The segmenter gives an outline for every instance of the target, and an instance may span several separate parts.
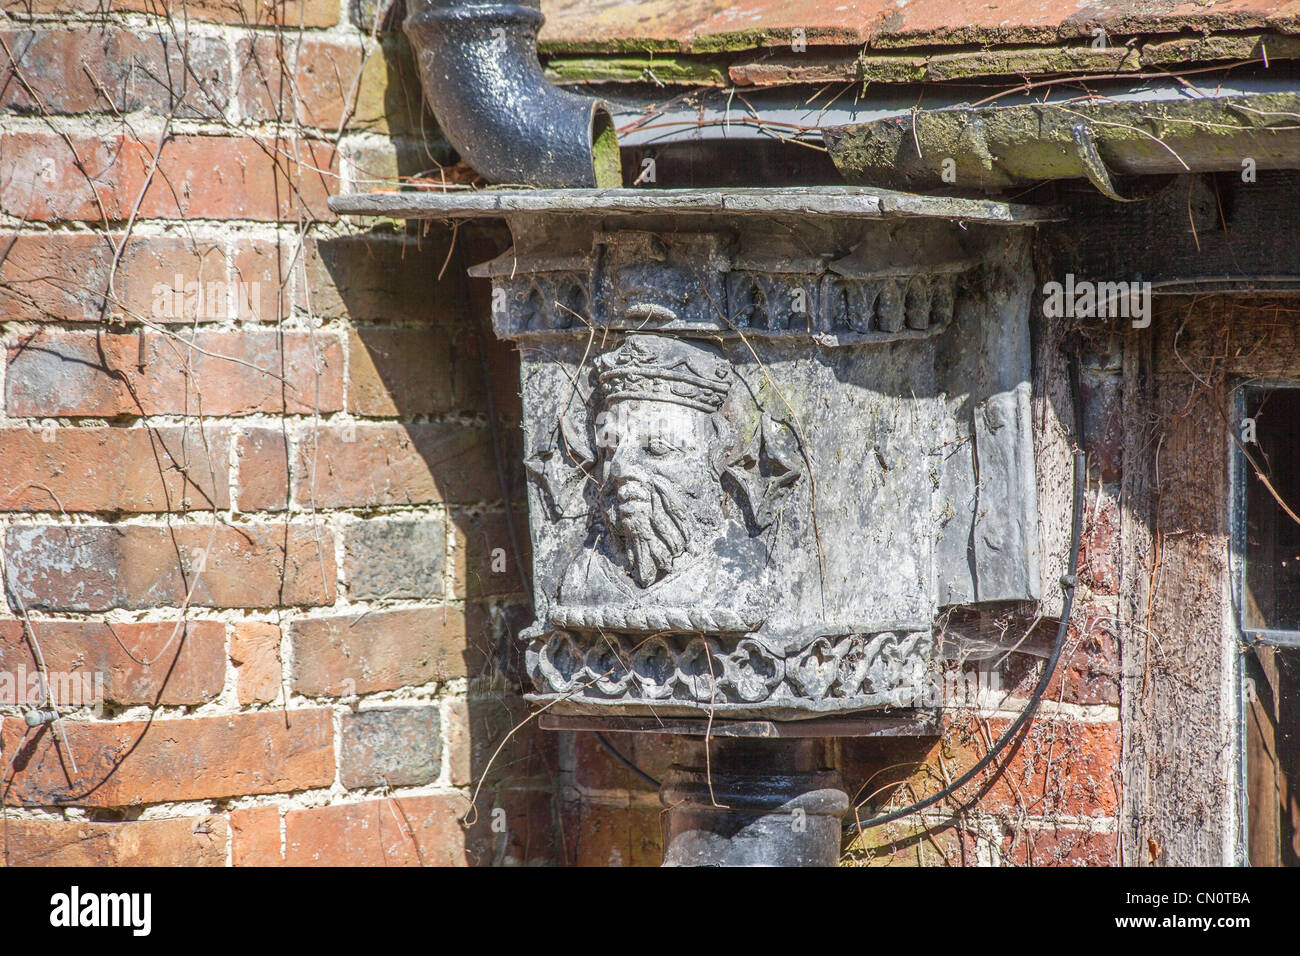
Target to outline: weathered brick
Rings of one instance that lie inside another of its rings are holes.
[[[5,403],[11,416],[98,416],[175,414],[234,415],[287,412],[294,414],[335,411],[342,407],[342,351],[339,337],[325,333],[278,333],[272,330],[247,330],[236,332],[184,332],[174,336],[145,332],[145,366],[139,367],[140,340],[138,334],[49,332],[35,334],[9,348]]]
[[[207,0],[187,0],[184,9],[185,16],[192,20],[247,25],[282,25],[292,27],[328,27],[338,22],[339,4],[334,0]],[[0,9],[16,17],[32,15],[93,15],[97,21],[107,13],[128,13],[159,14],[166,6],[160,6],[159,0],[113,0],[111,7],[106,7],[104,0],[0,0]]]
[[[282,39],[272,36],[240,39],[236,50],[242,76],[238,93],[242,117],[262,121],[295,118],[305,126],[336,130],[345,121],[346,128],[386,132],[395,131],[418,132],[423,100],[412,54],[401,36],[378,42],[355,43],[308,35]],[[431,132],[435,127],[431,116],[427,118],[427,127]],[[286,74],[293,77],[292,90],[285,82]]]
[[[498,418],[518,423],[523,419],[522,408],[520,364],[518,349],[515,343],[486,333],[484,343],[487,356],[487,381],[480,375],[473,378],[465,392],[463,403],[466,407],[487,409],[489,389],[494,411]]]
[[[399,317],[404,321],[452,324],[468,321],[455,258],[442,270],[451,242],[450,230],[439,230],[417,240],[406,238],[351,236],[305,242],[294,304],[321,320],[348,318],[355,322],[390,322]]]
[[[416,328],[361,327],[349,334],[349,379],[348,410],[354,414],[369,417],[406,417],[443,414],[454,409],[475,407],[467,399],[481,378],[480,363],[472,330],[428,325]]]
[[[299,619],[290,625],[294,661],[292,682],[297,693],[309,696],[342,696],[371,693],[467,676],[476,671],[480,662],[467,644],[463,611],[452,606],[375,612],[359,616]]]
[[[427,705],[360,711],[344,715],[341,726],[340,779],[347,788],[414,786],[434,782],[440,773],[442,744],[437,705]]]
[[[894,867],[952,866],[976,863],[978,841],[970,831],[963,831],[948,823],[921,827],[912,819],[871,828],[856,836],[845,849],[845,862],[857,866]]]
[[[175,43],[165,26],[151,32],[112,28],[27,31],[0,31],[0,108],[27,113],[70,114],[90,112],[128,113],[143,110],[189,118],[216,118],[222,116],[230,96],[229,50],[221,39],[188,34],[183,45]]]
[[[253,137],[178,135],[164,142],[155,175],[150,176],[155,146],[120,135],[98,137],[75,135],[66,140],[55,132],[8,132],[0,143],[0,212],[31,221],[84,220],[125,221],[137,207],[140,218],[296,219],[300,210],[318,219],[333,219],[325,200],[337,188],[337,157],[332,146],[308,140],[264,140]]]
[[[205,309],[214,302],[229,316],[247,320],[270,305],[273,319],[275,284],[246,284],[236,289],[228,285],[225,243],[214,239],[162,236],[132,236],[123,249],[108,296],[115,243],[122,243],[122,234],[74,234],[29,232],[17,234],[0,234],[0,248],[7,250],[0,265],[0,312],[12,321],[133,322],[143,318],[157,324],[192,321],[201,301]]]
[[[465,835],[459,821],[468,808],[468,799],[458,794],[435,795],[370,801],[286,812],[285,817],[286,839],[286,865],[293,866],[444,866],[465,864]]]
[[[405,0],[348,0],[348,8],[351,21],[367,33],[387,33],[400,30],[406,15]],[[375,21],[376,17],[382,15],[382,19],[376,28]]]
[[[1119,703],[1120,652],[1116,636],[1113,611],[1103,606],[1080,606],[1075,621],[1070,625],[1062,657],[1045,694],[1047,700],[1084,705],[1107,704],[1116,707]],[[1042,635],[1036,634],[1021,646],[1022,654],[1012,654],[1002,669],[1004,687],[1011,696],[1023,699],[1028,697],[1039,679],[1044,657],[1048,654],[1055,637],[1055,624],[1050,624]]]
[[[1101,594],[1114,594],[1118,592],[1120,559],[1120,515],[1117,502],[1108,495],[1103,495],[1100,508],[1089,507],[1084,517],[1084,528],[1079,557],[1079,578],[1095,592]]]
[[[531,579],[531,547],[526,514],[517,514],[514,518],[514,536],[522,555],[524,568],[517,568],[507,515],[499,512],[454,516],[455,538],[454,558],[455,566],[455,596],[478,597],[525,592]]]
[[[4,461],[9,474],[24,480],[0,491],[0,511],[147,512],[224,509],[229,506],[228,430],[196,427],[169,426],[154,428],[10,428],[0,429],[0,461]]]
[[[376,188],[376,184],[394,186],[398,181],[418,177],[436,183],[444,180],[449,184],[461,184],[474,181],[475,174],[467,167],[457,166],[456,154],[445,140],[436,137],[439,131],[426,126],[421,136],[396,135],[346,139],[341,148],[348,158],[351,176],[344,191],[364,191]],[[431,266],[435,275],[441,270],[444,259],[440,259]],[[447,272],[456,268],[453,259]]]
[[[1003,839],[1002,857],[1005,864],[1040,867],[1045,866],[1119,866],[1118,834],[1092,831],[1068,827],[1060,827],[1041,830],[1023,828]]]
[[[405,36],[400,33],[383,39],[377,44],[367,44],[370,53],[361,71],[354,110],[349,123],[349,127],[383,133],[406,133],[423,136],[436,134],[436,119],[426,106],[416,65],[417,59]]]
[[[449,766],[454,782],[516,789],[547,786],[559,770],[557,735],[540,729],[536,720],[531,720],[528,705],[518,696],[511,694],[474,695],[466,701],[454,701],[448,708],[443,732],[448,744]]]
[[[225,625],[214,621],[166,622],[102,622],[42,620],[32,622],[57,699],[65,699],[62,684],[75,674],[101,678],[105,702],[126,705],[198,705],[217,698],[223,689],[225,674]],[[0,672],[17,674],[21,666],[29,675],[36,672],[37,662],[20,620],[0,621]]]
[[[169,818],[144,821],[104,822],[10,819],[0,831],[0,852],[5,866],[62,866],[95,867],[150,866],[156,867],[225,866],[228,835],[227,820],[219,816]]]
[[[1038,816],[1057,814],[1112,816],[1118,809],[1121,735],[1118,722],[1084,722],[1039,718],[1030,722],[1028,735],[1013,752],[1003,751],[1004,770],[987,769],[957,795],[981,811],[1023,813]],[[985,754],[989,742],[997,739],[1011,721],[1001,718],[972,721],[950,728],[941,744],[948,778],[956,778]],[[941,788],[942,775],[924,769],[909,778],[912,794],[919,798]]]
[[[395,520],[365,519],[347,528],[345,538],[345,567],[351,596],[355,599],[422,598],[441,597],[445,590],[443,580],[445,535],[441,519]]]
[[[499,496],[491,437],[488,429],[449,423],[423,423],[328,426],[317,429],[314,442],[300,442],[294,474],[294,501],[304,505],[314,500],[317,507],[365,507],[446,502],[471,502]]]
[[[236,239],[231,248],[232,291],[240,308],[236,313],[242,321],[277,322],[289,314],[291,307],[291,263],[294,253],[293,242],[281,243],[258,239]]]
[[[466,857],[471,866],[554,865],[562,860],[557,838],[558,824],[554,798],[554,784],[550,784],[540,789],[512,790],[502,789],[490,794],[485,790],[479,794],[477,808],[467,818],[470,828],[467,837]]]
[[[631,771],[614,757],[599,741],[595,733],[577,732],[574,736],[575,780],[580,787],[592,790],[630,790],[654,793],[658,789]],[[662,780],[674,761],[674,740],[670,737],[652,734],[615,734],[606,735],[611,745],[628,760],[654,779]]]
[[[168,720],[109,722],[63,721],[61,727],[79,768],[75,774],[60,752],[62,736],[47,729],[29,732],[21,720],[6,718],[2,726],[5,754],[17,753],[5,802],[22,805],[127,806],[162,802],[214,799],[240,795],[288,792],[327,786],[335,779],[332,716],[327,710],[295,710]]]
[[[577,866],[616,867],[659,866],[662,862],[665,821],[664,811],[654,808],[632,807],[614,807],[585,803],[574,803],[566,806],[564,831],[569,864]]]
[[[454,697],[445,700],[441,728],[446,747],[449,777],[453,786],[466,786],[473,782],[475,754],[472,741],[469,702],[463,698]]]
[[[268,428],[251,428],[239,435],[236,446],[238,477],[237,509],[244,512],[283,510],[287,506],[289,487],[287,441],[282,431]]]
[[[293,866],[416,866],[540,864],[557,862],[555,831],[550,793],[536,791],[505,791],[495,794],[481,793],[476,810],[459,793],[367,801],[285,813],[287,864]]]
[[[266,622],[239,622],[234,625],[230,645],[230,657],[236,668],[238,698],[242,706],[257,703],[268,703],[276,699],[281,688],[282,672],[280,653],[281,631],[277,625]]]
[[[257,807],[234,810],[229,814],[229,822],[231,837],[231,861],[233,866],[280,866],[283,862],[280,811],[278,807]]]
[[[329,604],[334,600],[335,571],[331,533],[308,526],[280,524],[237,527],[188,525],[172,527],[98,525],[10,527],[5,537],[11,587],[30,608],[83,611],[181,605],[192,590],[192,605],[219,607],[265,607]]]

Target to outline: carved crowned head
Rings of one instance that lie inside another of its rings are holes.
[[[595,427],[599,453],[600,501],[607,528],[626,561],[628,572],[640,586],[648,587],[671,572],[679,556],[699,552],[707,532],[721,523],[722,493],[719,481],[727,444],[720,414],[734,376],[726,360],[712,346],[663,335],[635,334],[596,361],[597,394],[601,408]]]

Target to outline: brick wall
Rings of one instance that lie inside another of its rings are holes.
[[[489,257],[499,235],[335,220],[323,202],[333,192],[396,187],[398,176],[432,175],[450,157],[425,111],[403,41],[346,0],[192,0],[183,6],[154,0],[0,0],[0,329],[7,354],[0,375],[0,500],[7,605],[0,623],[0,673],[95,674],[102,708],[66,708],[60,721],[28,729],[17,706],[1,705],[2,856],[7,863],[373,864],[560,861],[605,865],[657,865],[662,851],[662,811],[652,786],[623,767],[589,734],[544,734],[525,724],[514,635],[529,619],[525,522],[515,514],[524,567],[517,566],[497,470],[497,443],[511,500],[521,505],[516,358],[483,329],[483,291],[463,278],[466,265]],[[1043,712],[1005,766],[919,819],[873,830],[846,853],[856,865],[1116,862],[1120,739],[1116,627],[1120,370],[1103,342],[1084,370],[1090,481],[1077,622]],[[931,793],[974,763],[1023,705],[1055,627],[1044,619],[999,669],[1000,689],[955,702],[941,738],[837,743],[844,778],[863,811]],[[673,746],[660,738],[614,736],[623,753],[655,778],[667,771]],[[1016,643],[1033,619],[1013,614],[958,618],[951,628]]]
[[[554,740],[524,729],[493,753],[524,712],[510,637],[528,617],[498,476],[488,388],[514,500],[519,494],[517,360],[480,327],[479,291],[464,276],[470,240],[488,249],[494,237],[336,221],[323,202],[333,192],[385,187],[448,161],[398,35],[376,36],[346,2],[3,0],[0,42],[0,328],[6,352],[0,377],[0,516],[7,587],[0,637],[0,674],[48,673],[54,686],[91,674],[94,707],[64,707],[59,721],[28,728],[13,694],[1,707],[2,856],[6,863],[371,864],[551,861],[557,856]]]

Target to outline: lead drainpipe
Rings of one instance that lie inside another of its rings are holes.
[[[415,50],[423,89],[443,133],[465,161],[492,183],[555,188],[608,188],[622,185],[619,151],[611,109],[603,101],[557,89],[545,79],[536,54],[537,34],[545,18],[537,7],[526,3],[462,2],[455,0],[410,0],[404,29]]]

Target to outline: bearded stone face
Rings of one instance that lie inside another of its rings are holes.
[[[601,452],[599,500],[613,547],[626,559],[628,572],[641,587],[648,587],[668,574],[683,555],[696,554],[721,519],[720,487],[711,452],[717,441],[710,413],[670,402],[628,398],[607,408],[597,434]]]

